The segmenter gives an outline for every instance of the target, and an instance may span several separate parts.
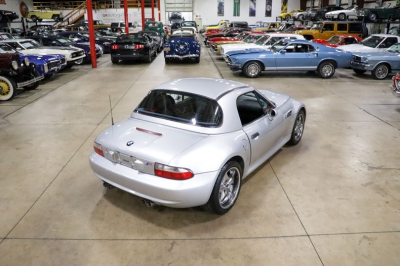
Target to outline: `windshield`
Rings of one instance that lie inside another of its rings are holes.
[[[270,35],[265,35],[263,36],[258,39],[257,40],[255,43],[257,45],[263,45],[270,37]]]
[[[87,38],[89,38],[89,34],[87,33],[82,33],[82,37],[83,36]]]
[[[21,45],[26,49],[32,49],[40,47],[40,45],[36,42],[32,40],[33,41],[26,41],[20,42],[20,46]]]
[[[174,35],[189,35],[193,34],[193,31],[185,30],[176,30],[178,31],[174,31],[173,34]]]
[[[320,30],[320,29],[322,25],[322,23],[314,23],[312,27],[311,26],[311,30]]]
[[[134,112],[169,120],[181,123],[204,127],[219,127],[222,123],[223,116],[221,108],[216,101],[205,97],[190,93],[162,90],[154,90],[149,94],[148,94],[135,110]]]
[[[385,37],[379,36],[370,36],[360,42],[360,44],[373,48],[377,47],[378,45]]]
[[[393,45],[387,49],[387,52],[398,53],[400,53],[400,44],[395,44]]]
[[[248,35],[245,39],[244,37],[243,42],[248,43],[253,43],[261,37],[264,35],[260,35],[256,34],[257,35]]]
[[[96,37],[100,38],[104,36],[98,32],[94,32],[95,37]]]
[[[116,42],[121,43],[127,43],[138,42],[142,43],[144,42],[143,37],[143,35],[138,33],[133,33],[135,34],[123,35],[119,36],[116,40]]]
[[[281,25],[277,28],[277,31],[281,31],[285,30],[285,29],[287,25],[283,24]]]
[[[182,22],[181,26],[182,25],[183,26],[192,27],[196,27],[195,22]]]
[[[63,38],[57,38],[56,40],[64,45],[72,45],[76,43],[70,41],[69,39]]]
[[[17,51],[15,50],[10,46],[6,44],[0,44],[0,53],[16,53]]]
[[[327,43],[334,44],[339,44],[341,42],[342,38],[343,37],[337,36],[332,36],[331,38],[327,40]]]
[[[14,37],[12,35],[8,34],[1,34],[0,37],[0,39],[5,40],[14,39]]]
[[[283,40],[281,40],[272,45],[270,49],[271,49],[272,52],[276,53],[283,49],[288,43]]]

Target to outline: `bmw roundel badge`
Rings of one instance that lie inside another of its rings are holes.
[[[128,141],[127,144],[127,146],[130,146],[134,144],[134,142],[132,141]]]

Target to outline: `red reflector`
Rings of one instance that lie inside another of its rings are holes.
[[[94,151],[98,154],[104,157],[104,154],[102,150],[94,146]]]
[[[135,44],[135,49],[143,49],[144,47],[144,45],[141,45]]]
[[[119,49],[119,45],[113,45],[112,44],[111,49],[115,49],[113,50],[118,49]]]

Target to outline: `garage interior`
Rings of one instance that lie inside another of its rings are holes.
[[[108,53],[99,58],[96,70],[91,65],[75,66],[43,81],[37,90],[21,93],[11,101],[0,103],[0,188],[0,265],[400,265],[400,102],[390,91],[391,80],[375,80],[369,75],[358,76],[349,69],[338,69],[331,79],[323,80],[314,73],[280,72],[265,73],[256,79],[246,78],[243,74],[231,72],[224,62],[202,45],[200,65],[185,61],[166,65],[161,52],[152,63],[130,62],[113,65]],[[258,89],[264,89],[288,95],[304,103],[307,108],[307,118],[303,140],[296,146],[282,148],[252,174],[244,180],[239,197],[233,209],[221,216],[205,211],[200,208],[178,209],[156,206],[149,208],[141,204],[140,198],[118,189],[106,189],[100,180],[95,177],[89,165],[88,156],[92,153],[94,138],[111,125],[109,95],[111,99],[113,118],[116,122],[128,118],[133,110],[150,90],[163,82],[184,77],[201,77],[239,81]]]

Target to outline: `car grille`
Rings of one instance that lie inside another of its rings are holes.
[[[61,64],[65,64],[66,63],[66,59],[64,58],[63,58],[60,60]]]
[[[58,61],[53,61],[49,63],[48,64],[48,68],[50,69],[54,68],[58,68],[60,66],[61,62],[60,60],[56,60]]]
[[[76,52],[72,53],[72,58],[73,58],[84,55],[84,52],[82,51],[78,52]]]
[[[363,61],[362,60],[362,57],[360,56],[354,55],[353,57],[354,61],[359,62]]]

